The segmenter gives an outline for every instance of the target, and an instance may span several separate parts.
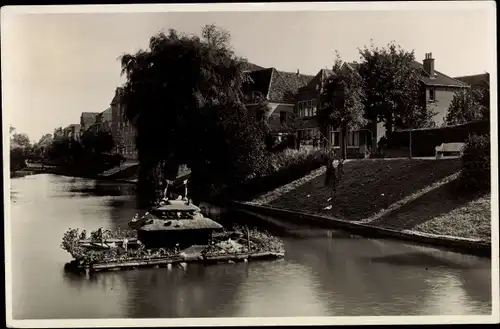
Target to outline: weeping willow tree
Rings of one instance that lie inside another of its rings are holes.
[[[241,87],[246,78],[243,69],[244,60],[235,56],[231,49],[229,33],[213,25],[203,27],[201,37],[186,35],[171,29],[167,34],[159,33],[150,39],[149,48],[133,54],[126,54],[121,57],[122,71],[127,80],[122,89],[121,102],[127,120],[133,124],[136,130],[136,143],[140,165],[138,191],[142,202],[150,203],[159,197],[162,181],[175,178],[179,164],[186,164],[191,168],[193,181],[206,191],[215,189],[221,186],[234,184],[245,179],[259,162],[264,145],[261,132],[244,107]]]

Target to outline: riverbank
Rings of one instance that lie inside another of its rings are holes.
[[[446,244],[458,244],[466,249],[477,243],[482,248],[487,248],[491,240],[491,204],[489,195],[460,196],[456,194],[456,185],[461,163],[459,158],[452,159],[428,160],[404,159],[387,161],[382,159],[350,161],[344,165],[345,175],[339,186],[337,196],[329,209],[329,191],[324,186],[324,167],[312,172],[301,179],[264,194],[245,204],[253,211],[261,211],[268,215],[282,215],[302,218],[301,223],[307,223],[306,217],[310,219],[310,224],[357,231],[366,236],[374,235],[397,236],[423,242],[440,242],[435,240],[441,240]]]
[[[88,171],[84,169],[78,168],[59,166],[42,166],[41,164],[31,163],[28,166],[18,171],[12,172],[11,171],[10,178],[21,178],[29,175],[46,174],[51,174],[69,177],[92,179],[106,181],[113,181],[132,184],[137,184],[137,179],[135,175],[120,175],[123,170],[124,173],[128,169],[125,165],[121,171],[117,171],[118,175],[102,175],[102,173],[107,171],[98,170]]]

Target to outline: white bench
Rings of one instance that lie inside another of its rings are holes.
[[[456,142],[452,143],[443,143],[440,145],[435,147],[435,156],[436,158],[440,158],[446,153],[458,154],[460,155],[465,144],[463,143]]]

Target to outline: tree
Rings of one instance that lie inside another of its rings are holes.
[[[126,54],[121,57],[122,71],[127,80],[123,87],[121,102],[125,110],[125,118],[133,124],[136,130],[136,143],[140,165],[139,174],[138,194],[148,201],[153,201],[159,193],[159,184],[167,177],[176,176],[179,164],[187,164],[192,170],[192,175],[198,178],[198,182],[221,184],[223,180],[233,181],[248,173],[235,168],[234,163],[246,162],[245,170],[253,164],[254,152],[260,152],[260,141],[254,136],[250,136],[255,130],[244,125],[256,125],[255,120],[247,120],[248,113],[242,102],[241,87],[246,78],[242,68],[244,61],[234,55],[229,46],[229,33],[217,28],[209,24],[202,31],[202,38],[181,34],[171,29],[168,34],[160,33],[150,39],[149,48],[133,54]],[[220,145],[230,145],[234,140],[237,145],[246,144],[238,153],[220,154],[226,148]],[[217,172],[206,172],[207,168],[227,169],[225,173]],[[249,160],[243,162],[240,157]]]
[[[88,152],[92,153],[101,154],[109,152],[114,148],[114,141],[113,137],[109,131],[99,131],[95,132],[88,129],[82,136],[81,141],[82,145],[86,150]]]
[[[11,129],[12,135],[11,133],[10,140],[11,148],[15,148],[18,147],[24,149],[30,148],[31,144],[29,138],[26,134],[21,133],[17,133],[12,130]]]
[[[27,135],[22,133],[16,133],[15,127],[9,126],[10,142],[10,171],[16,171],[22,169],[26,166],[26,161],[29,155],[31,147],[31,144]]]
[[[26,157],[27,159],[25,152],[22,148],[18,147],[11,147],[10,152],[10,171],[13,172],[20,170],[26,167]]]
[[[323,89],[321,97],[321,108],[318,113],[318,119],[324,130],[328,126],[335,128],[340,128],[341,136],[341,155],[344,160],[347,156],[347,134],[350,129],[355,129],[367,123],[364,117],[363,93],[361,76],[355,71],[343,66],[338,54],[332,69],[332,73],[328,78]]]
[[[476,120],[481,119],[486,111],[484,106],[480,103],[483,96],[479,91],[475,91],[468,89],[462,89],[455,93],[453,98],[450,104],[448,109],[448,113],[446,117],[446,124],[451,125],[464,124]],[[488,115],[489,118],[489,112]]]
[[[394,128],[412,127],[416,128],[427,123],[434,114],[431,109],[426,105],[420,80],[421,72],[413,64],[415,58],[414,51],[409,52],[392,42],[388,44],[386,48],[381,48],[373,46],[358,50],[362,60],[359,71],[363,79],[363,88],[365,96],[364,102],[366,110],[366,117],[371,120],[384,123],[387,135],[390,136]]]
[[[43,158],[45,157],[50,146],[53,142],[53,138],[52,134],[46,134],[41,137],[39,141],[33,145],[33,152],[36,158],[37,157]]]
[[[53,141],[53,137],[52,134],[46,134],[42,136],[38,142],[39,145],[42,146],[46,146],[50,145]]]
[[[62,136],[58,136],[60,137],[55,138],[52,143],[49,147],[47,151],[47,156],[50,160],[54,160],[59,161],[67,165],[75,163],[82,157],[84,151],[82,146],[79,142],[69,138]]]
[[[480,114],[481,112],[480,119],[483,120],[490,120],[490,92],[489,83],[484,86],[481,86],[476,88],[472,88],[473,97],[476,99],[480,107]]]

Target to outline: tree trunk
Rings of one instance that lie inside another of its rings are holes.
[[[137,199],[139,208],[143,208],[150,207],[160,196],[162,192],[160,187],[163,180],[163,165],[162,161],[151,159],[147,159],[143,156],[139,156],[139,167],[137,191]]]
[[[347,141],[348,129],[347,124],[342,124],[341,131],[341,136],[342,134],[341,141],[341,156],[343,160],[347,159]]]

